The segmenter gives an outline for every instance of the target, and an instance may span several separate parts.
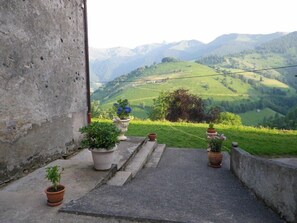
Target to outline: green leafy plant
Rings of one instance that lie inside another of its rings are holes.
[[[209,127],[207,128],[213,129],[214,128],[214,124],[213,123],[209,123]]]
[[[90,125],[82,127],[79,131],[84,134],[84,137],[81,142],[81,147],[84,148],[95,149],[104,148],[108,150],[112,149],[118,141],[118,137],[120,133],[120,131],[115,125],[111,123],[99,122],[92,122]]]
[[[129,117],[129,114],[132,110],[127,99],[121,100],[123,99],[119,99],[113,106],[114,106],[114,109],[120,119],[125,119]]]
[[[207,141],[210,147],[210,150],[213,152],[221,152],[221,150],[223,142],[224,141],[226,140],[226,136],[225,138],[224,134],[218,134],[215,136],[211,136],[207,137]]]
[[[45,175],[46,179],[47,179],[52,183],[52,187],[53,187],[55,191],[58,191],[58,186],[60,182],[61,178],[61,174],[63,170],[64,169],[60,169],[59,166],[55,165],[56,166],[48,167],[46,169],[46,177]]]

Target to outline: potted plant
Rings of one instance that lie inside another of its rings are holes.
[[[223,143],[226,139],[227,138],[223,135],[225,134],[218,134],[217,132],[217,135],[211,137],[207,137],[207,141],[209,146],[208,158],[209,162],[208,165],[215,168],[220,168],[222,163],[223,155],[221,152],[221,150]]]
[[[65,187],[64,185],[60,184],[62,170],[58,167],[60,166],[54,165],[56,166],[48,167],[46,169],[46,179],[47,179],[52,182],[52,186],[48,187],[45,191],[45,192],[47,196],[47,204],[50,206],[57,206],[61,204],[63,200],[64,197]]]
[[[120,134],[118,138],[120,140],[127,140],[127,137],[124,135],[126,131],[127,133],[129,123],[130,121],[129,114],[132,110],[127,99],[121,100],[123,99],[119,99],[113,106],[114,109],[117,115],[117,117],[113,120],[115,125],[117,126],[121,133]]]
[[[216,129],[214,128],[214,124],[213,123],[209,123],[209,126],[206,133],[207,137],[211,137],[217,135]]]
[[[214,123],[209,123],[209,125],[207,131],[209,133],[216,133],[216,131],[214,127]]]
[[[80,128],[80,132],[84,134],[84,136],[81,142],[81,148],[88,148],[92,153],[94,164],[94,168],[97,170],[105,170],[110,169],[113,163],[114,159],[114,152],[117,148],[116,143],[118,142],[118,138],[120,131],[116,126],[111,123],[93,122],[90,125]]]
[[[155,141],[157,136],[157,134],[155,133],[150,133],[147,135],[149,139],[149,141]]]

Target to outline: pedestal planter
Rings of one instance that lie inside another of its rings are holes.
[[[125,141],[123,140],[127,140],[127,136],[126,138],[125,133],[127,132],[130,120],[131,119],[114,119],[113,121],[114,123],[120,131],[120,135],[118,136],[118,140]]]
[[[58,191],[55,191],[53,186],[49,187],[45,190],[45,192],[47,196],[47,204],[50,206],[57,206],[61,204],[62,204],[64,196],[65,190],[65,186],[63,185],[58,185]]]
[[[99,170],[106,170],[110,169],[115,159],[115,153],[114,153],[117,148],[117,146],[116,146],[112,149],[108,150],[100,148],[101,149],[90,149],[91,153],[92,151],[92,156],[94,164],[94,169]]]
[[[223,154],[221,152],[217,152],[209,151],[208,154],[208,161],[209,161],[208,165],[215,168],[220,168],[222,164]]]

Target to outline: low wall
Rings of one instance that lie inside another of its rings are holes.
[[[233,147],[231,153],[231,171],[249,188],[270,207],[273,209],[289,222],[297,222],[297,167],[276,161],[254,156],[237,147]]]

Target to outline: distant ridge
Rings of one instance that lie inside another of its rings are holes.
[[[121,47],[101,49],[90,48],[90,59],[91,81],[96,82],[100,81],[104,82],[112,80],[117,77],[126,74],[139,67],[148,66],[160,62],[162,58],[170,56],[171,57],[175,57],[187,61],[195,60],[208,55],[224,55],[236,53],[246,50],[254,49],[261,44],[286,35],[286,33],[279,33],[265,34],[226,34],[219,37],[207,44],[201,42],[196,40],[183,40],[178,42],[168,43],[158,43],[142,45],[132,49]]]

